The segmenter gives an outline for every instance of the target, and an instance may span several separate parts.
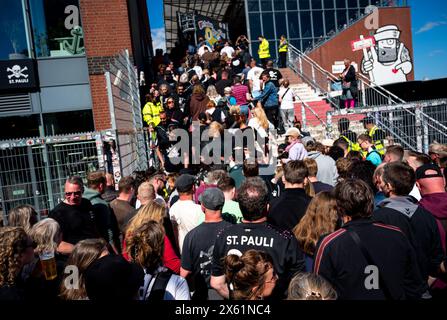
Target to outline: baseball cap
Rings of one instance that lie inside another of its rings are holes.
[[[430,178],[443,177],[441,170],[437,165],[429,163],[430,164],[425,164],[416,169],[416,180],[427,178]],[[427,173],[427,171],[434,171],[437,173]]]
[[[176,188],[178,192],[187,192],[191,190],[195,182],[195,177],[189,174],[183,174],[176,180],[175,184],[175,188]]]
[[[207,189],[200,195],[199,200],[204,207],[210,210],[221,210],[225,202],[225,198],[223,193],[220,189],[213,187],[214,188],[209,188]]]
[[[299,129],[295,127],[292,127],[290,128],[286,131],[285,136],[291,136],[300,137],[301,135],[301,133]]]
[[[133,300],[138,292],[139,287],[144,283],[144,271],[139,265],[126,261],[121,255],[107,255],[96,260],[88,267],[85,273],[85,286],[87,294],[90,300],[98,301]]]
[[[332,147],[334,143],[334,140],[332,139],[323,139],[321,142],[323,146],[330,147]]]
[[[362,119],[362,123],[367,124],[371,124],[375,123],[375,121],[373,117],[371,116],[366,116],[366,117]]]

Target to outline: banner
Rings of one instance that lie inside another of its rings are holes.
[[[226,23],[222,23],[212,19],[206,17],[201,15],[195,15],[196,25],[196,31],[197,39],[203,37],[208,45],[211,47],[217,42],[223,39],[227,39],[228,27]]]

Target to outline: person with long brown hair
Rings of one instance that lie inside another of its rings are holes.
[[[77,268],[78,275],[77,284],[70,283],[70,277],[72,273],[66,274],[61,284],[61,291],[60,298],[64,300],[87,300],[88,298],[85,286],[85,272],[92,263],[99,258],[109,254],[107,248],[107,243],[102,239],[87,239],[81,241],[76,244],[67,262],[67,266],[73,266]]]
[[[8,217],[8,225],[12,227],[22,227],[28,235],[31,229],[31,228],[37,221],[37,213],[32,206],[28,205],[20,205],[9,211]]]
[[[229,288],[229,298],[233,300],[262,300],[271,295],[278,278],[273,266],[273,261],[269,254],[262,251],[252,250],[247,250],[242,256],[231,254],[225,257],[224,266],[225,274]]]
[[[166,213],[166,208],[164,204],[156,201],[152,201],[140,208],[136,215],[130,220],[125,233],[125,238],[123,242],[123,257],[129,261],[131,256],[128,248],[126,248],[127,243],[127,239],[129,239],[140,226],[150,221],[155,221],[161,224],[165,223]],[[165,266],[173,271],[174,273],[179,274],[181,264],[180,259],[175,252],[171,242],[165,234],[164,239],[163,261]]]
[[[300,247],[305,254],[306,270],[308,272],[312,272],[313,261],[317,243],[322,236],[333,232],[337,229],[339,220],[337,214],[336,199],[330,192],[324,191],[315,195],[315,197],[311,200],[304,216],[303,217],[293,230],[293,232],[298,241]]]
[[[175,274],[170,270],[163,266],[164,245],[166,237],[163,226],[157,221],[152,220],[139,225],[126,240],[128,251],[131,261],[140,265],[144,271],[144,283],[142,283],[142,291],[140,291],[140,300],[190,300],[189,288],[185,279]]]
[[[22,227],[11,227],[6,227],[0,228],[0,301],[9,300],[26,300],[26,294],[23,282],[20,276],[23,266],[31,263],[34,257],[34,253],[33,249],[35,245]]]

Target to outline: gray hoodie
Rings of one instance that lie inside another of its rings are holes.
[[[313,159],[317,162],[318,169],[317,176],[318,181],[334,186],[337,184],[338,174],[335,161],[329,156],[324,155],[317,151],[310,151],[307,156],[308,158]]]

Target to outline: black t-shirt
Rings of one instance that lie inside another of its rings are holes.
[[[224,80],[219,80],[215,85],[217,92],[222,96],[224,96],[224,89],[227,87],[231,87],[233,83],[232,80],[228,79]]]
[[[312,184],[314,188],[315,194],[317,194],[324,191],[329,191],[329,192],[333,190],[334,188],[334,187],[328,184],[318,181],[317,182],[313,182]]]
[[[304,257],[302,252],[299,248],[297,240],[291,232],[279,229],[265,222],[263,223],[245,223],[233,225],[219,233],[216,239],[213,255],[212,272],[212,276],[220,276],[224,275],[224,267],[222,259],[229,253],[242,254],[251,249],[263,251],[269,254],[272,258],[275,270],[279,277],[275,290],[274,297],[283,296],[293,275],[298,272],[305,270]]]
[[[232,225],[224,220],[220,222],[212,223],[202,223],[187,234],[184,240],[181,261],[182,268],[191,272],[194,280],[193,286],[195,290],[194,299],[206,299],[210,286],[210,282],[212,262],[212,257],[214,248],[214,244],[217,234],[224,229]]]
[[[63,236],[63,241],[74,245],[80,241],[86,239],[95,238],[99,238],[95,223],[95,217],[92,204],[89,200],[83,198],[79,206],[72,206],[62,202],[57,205],[49,214],[49,217],[54,219],[59,223]]]
[[[272,68],[268,68],[263,72],[268,72],[270,77],[270,81],[275,85],[275,87],[279,88],[280,87],[279,82],[279,80],[283,78],[283,77],[279,70]]]

